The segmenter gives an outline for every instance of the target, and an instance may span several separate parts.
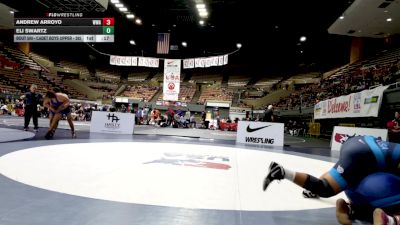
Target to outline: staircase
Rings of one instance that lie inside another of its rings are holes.
[[[197,102],[198,102],[201,95],[201,91],[200,91],[196,89],[196,91],[192,99],[191,104],[197,104]]]

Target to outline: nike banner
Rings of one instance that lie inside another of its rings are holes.
[[[278,146],[283,146],[284,140],[284,123],[255,122],[247,121],[239,121],[236,142],[240,143],[249,144],[263,145]]]

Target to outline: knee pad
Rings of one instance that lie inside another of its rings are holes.
[[[335,195],[335,194],[332,188],[329,184],[326,179],[319,179],[313,176],[309,175],[308,175],[307,179],[304,185],[304,188],[310,191],[315,194],[319,195],[321,197],[330,197]]]

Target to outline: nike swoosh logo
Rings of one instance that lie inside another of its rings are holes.
[[[261,129],[271,126],[271,125],[264,126],[262,127],[254,128],[250,128],[250,125],[248,125],[246,130],[248,131],[246,132],[251,132],[249,133],[254,132]]]

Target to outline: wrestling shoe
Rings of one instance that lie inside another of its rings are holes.
[[[284,169],[282,166],[275,162],[271,162],[270,166],[269,167],[269,171],[267,175],[264,180],[263,185],[263,191],[265,191],[268,187],[270,183],[274,180],[280,180],[284,179],[285,173]]]
[[[400,216],[395,216],[393,217],[386,214],[382,209],[378,208],[374,210],[373,215],[373,224],[376,225],[393,225],[391,224],[399,225],[400,223]]]
[[[45,137],[45,139],[50,140],[48,139],[52,139],[54,135],[54,131],[49,130],[46,134]]]
[[[304,189],[302,193],[303,197],[306,198],[318,198],[320,197],[316,194],[315,194],[308,190]]]
[[[72,138],[77,138],[77,136],[76,131],[71,131]]]

